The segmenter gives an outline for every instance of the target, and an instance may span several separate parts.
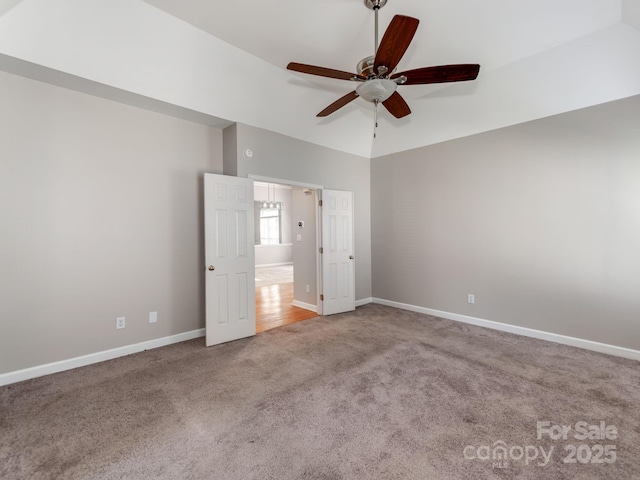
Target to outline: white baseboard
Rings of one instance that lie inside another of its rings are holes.
[[[295,300],[293,300],[292,305],[301,308],[317,313],[318,309],[319,308],[315,305],[310,304],[303,302]]]
[[[295,300],[291,303],[295,306],[316,312],[317,312],[317,306],[309,304]],[[360,307],[373,302],[372,296],[367,298],[354,301],[356,307]]]
[[[294,264],[291,262],[281,262],[283,263],[279,263],[265,264],[255,265],[255,268],[276,267],[279,266],[289,266]]]
[[[383,299],[371,297],[355,301],[357,307],[370,303],[374,303],[470,324],[474,325],[548,341],[640,361],[640,351],[623,347],[527,328],[464,315],[401,303]],[[205,336],[205,328],[104,351],[11,372],[0,374],[0,386],[7,385],[104,361]],[[294,301],[293,305],[313,311],[317,311],[317,306]]]
[[[60,372],[140,352],[205,336],[205,328],[148,341],[95,353],[60,361],[11,372],[0,374],[0,386],[6,385],[42,376]]]
[[[430,315],[451,320],[511,333],[594,351],[616,356],[640,361],[640,351],[627,348],[559,334],[512,325],[479,318],[401,303],[378,298],[373,298],[373,303],[389,306],[401,309]]]
[[[361,300],[356,300],[355,305],[356,307],[360,307],[362,306],[373,302],[373,298],[371,297],[367,297],[369,298],[359,299]]]

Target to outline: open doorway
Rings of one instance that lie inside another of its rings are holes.
[[[315,317],[318,311],[317,306],[317,191],[312,189],[269,182],[255,181],[254,187],[255,274],[256,284],[256,332],[258,333],[280,326]]]
[[[206,326],[206,345],[210,346],[255,335],[256,321],[255,260],[254,209],[259,207],[254,203],[254,182],[278,183],[271,178],[257,177],[242,178],[233,176],[204,173],[204,215]],[[299,274],[295,251],[292,251],[292,262],[294,266],[293,301],[278,304],[310,310],[312,315],[331,315],[355,310],[354,235],[353,193],[294,183],[292,190],[309,199],[315,220],[299,222],[301,213],[293,212],[291,222],[296,224],[295,245],[307,242],[314,254],[307,257],[310,262],[315,258],[315,306],[298,300],[299,289],[313,297],[313,288]],[[280,311],[275,319],[278,324],[283,325],[283,315]],[[312,224],[316,235],[305,233]],[[285,296],[280,292],[275,296],[281,299]],[[309,282],[313,280],[314,275],[310,273]],[[301,320],[294,318],[288,323]]]

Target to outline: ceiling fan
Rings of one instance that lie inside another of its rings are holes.
[[[364,0],[365,6],[375,12],[375,55],[364,58],[357,65],[357,74],[337,70],[292,62],[288,64],[287,69],[303,73],[325,77],[358,82],[360,83],[356,89],[337,100],[317,114],[318,118],[328,116],[357,98],[360,97],[374,104],[377,116],[377,105],[381,102],[394,117],[399,118],[409,115],[411,111],[407,103],[396,90],[399,85],[416,85],[475,80],[481,66],[477,64],[461,64],[427,67],[395,73],[396,68],[415,35],[419,23],[418,19],[402,15],[395,15],[378,45],[378,11],[387,4],[387,0]]]

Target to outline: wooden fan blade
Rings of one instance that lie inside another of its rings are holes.
[[[420,20],[411,17],[400,15],[396,15],[392,20],[383,37],[375,56],[374,65],[375,72],[378,73],[378,67],[383,66],[387,68],[389,73],[394,70],[406,51],[414,36]]]
[[[361,75],[338,70],[292,62],[288,64],[287,69],[290,70],[313,75],[344,80],[350,80],[354,77],[364,80],[367,79]]]
[[[397,118],[401,118],[410,114],[411,111],[408,105],[401,95],[396,91],[393,95],[383,102],[383,104],[391,114]]]
[[[408,79],[403,85],[429,84],[438,83],[455,82],[473,80],[477,78],[481,66],[477,64],[458,64],[454,65],[447,65],[421,68],[395,74],[390,78],[394,79],[404,75]]]
[[[329,115],[344,106],[357,98],[358,94],[354,91],[347,94],[336,101],[317,114],[317,117],[325,117]]]

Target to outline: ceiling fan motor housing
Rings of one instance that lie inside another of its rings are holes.
[[[356,71],[361,75],[367,78],[374,77],[376,76],[374,72],[374,64],[375,56],[368,56],[360,61],[357,65]]]

